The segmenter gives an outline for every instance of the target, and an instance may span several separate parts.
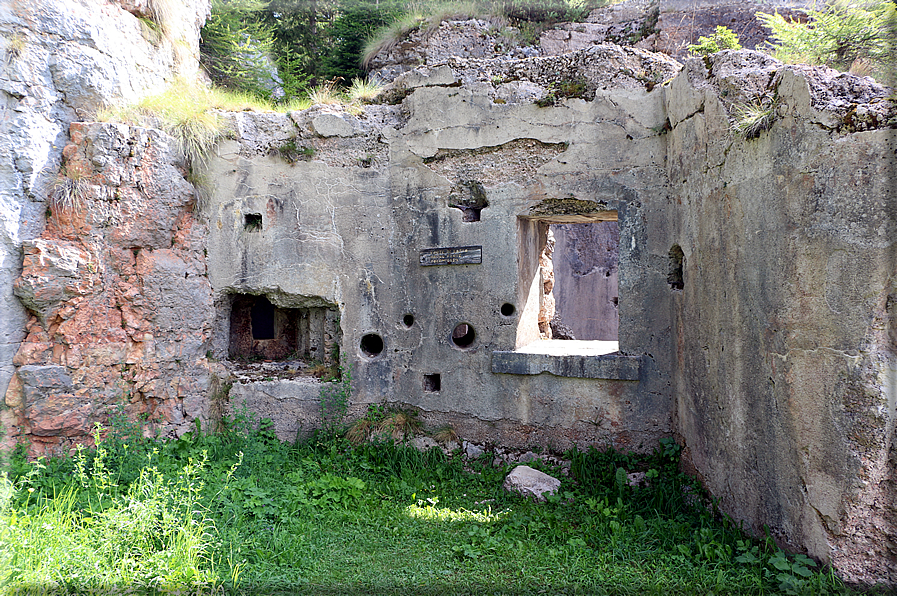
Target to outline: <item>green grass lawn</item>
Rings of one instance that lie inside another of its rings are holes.
[[[493,467],[490,454],[469,462],[434,449],[422,454],[410,447],[375,443],[354,447],[336,435],[295,445],[280,443],[266,427],[254,432],[244,424],[232,424],[230,430],[217,434],[192,433],[168,443],[143,438],[126,424],[74,457],[27,462],[20,451],[12,455],[0,487],[0,594],[118,593],[259,594],[850,594],[831,570],[820,570],[809,558],[786,556],[770,542],[749,539],[706,504],[696,483],[678,472],[678,445],[664,441],[650,458],[594,450],[566,454],[573,461],[569,477],[547,466],[543,470],[563,479],[560,493],[544,503],[534,503],[501,488],[510,466]],[[626,481],[626,472],[646,471],[651,486],[633,489]]]

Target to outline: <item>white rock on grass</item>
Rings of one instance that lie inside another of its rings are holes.
[[[506,490],[517,492],[524,496],[533,498],[538,501],[545,501],[545,494],[554,494],[560,487],[561,481],[549,475],[525,465],[521,465],[513,469],[505,479],[503,486]]]
[[[438,443],[430,437],[423,436],[421,437],[416,437],[411,440],[411,445],[419,451],[421,452],[425,452],[434,447],[438,447]]]

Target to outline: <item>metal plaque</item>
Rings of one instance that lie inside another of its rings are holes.
[[[482,264],[482,246],[467,246],[465,247],[453,247],[426,249],[421,250],[420,255],[420,262],[421,266],[478,264]]]

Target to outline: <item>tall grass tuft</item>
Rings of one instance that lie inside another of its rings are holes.
[[[383,90],[383,86],[378,82],[367,79],[354,78],[348,90],[348,96],[352,101],[367,102],[371,101]]]
[[[65,211],[72,212],[80,208],[86,190],[89,174],[80,166],[73,164],[69,164],[61,167],[57,175],[50,197],[53,208],[59,211]]]
[[[341,93],[336,87],[334,82],[330,82],[318,86],[312,89],[307,96],[312,105],[338,105],[344,103],[344,99]]]
[[[145,98],[137,103],[129,106],[107,108],[98,114],[98,120],[121,122],[133,125],[158,127],[175,139],[179,152],[185,157],[191,167],[202,164],[211,150],[224,133],[224,121],[215,110],[236,111],[273,111],[271,104],[247,93],[234,93],[177,80],[165,92]]]

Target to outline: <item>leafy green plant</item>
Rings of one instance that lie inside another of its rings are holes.
[[[313,147],[302,145],[298,145],[295,138],[293,138],[280,145],[275,148],[276,153],[289,164],[293,164],[299,161],[308,161],[314,156],[315,152]],[[314,370],[310,371],[312,375],[320,378],[329,372],[329,367],[324,367],[325,370],[320,370],[317,375]]]
[[[836,0],[819,8],[806,10],[807,22],[786,19],[777,13],[771,14],[758,12],[757,16],[766,28],[770,30],[774,41],[768,44],[768,48],[778,60],[789,63],[823,64],[845,71],[858,61],[869,61],[877,77],[889,84],[894,81],[895,51],[895,40],[897,36],[897,6],[890,0],[869,0],[857,2],[842,0]]]
[[[738,50],[742,48],[736,33],[724,26],[717,26],[714,33],[709,36],[700,36],[697,44],[689,45],[687,49],[690,52],[702,56],[708,56],[723,50]]]
[[[338,379],[331,382],[322,384],[319,395],[320,432],[326,437],[337,434],[344,423],[345,417],[351,398],[352,391],[351,382],[351,366],[347,364],[339,367],[340,374]]]
[[[332,509],[347,509],[358,504],[363,497],[367,484],[362,480],[356,477],[342,477],[329,473],[325,473],[317,479],[307,482],[295,492],[294,502],[302,506],[313,506],[317,508]]]

